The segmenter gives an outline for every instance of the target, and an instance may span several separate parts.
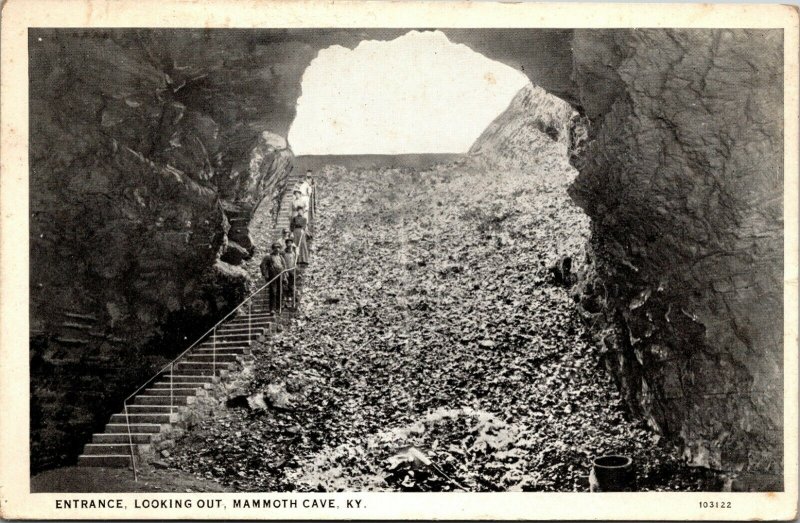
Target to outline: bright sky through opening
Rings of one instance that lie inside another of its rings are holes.
[[[336,45],[322,50],[305,71],[302,81],[302,95],[298,100],[297,115],[289,131],[289,142],[296,155],[349,154],[464,153],[494,118],[507,108],[512,98],[529,80],[523,73],[473,51],[468,46],[451,43],[441,31],[411,32],[392,41],[363,41],[353,50]]]

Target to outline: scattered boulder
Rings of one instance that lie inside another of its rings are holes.
[[[229,264],[238,265],[252,256],[249,251],[234,241],[229,240],[221,257],[221,260]]]
[[[252,412],[263,412],[271,408],[282,410],[293,410],[296,406],[296,397],[287,391],[285,383],[280,382],[267,385],[266,390],[247,395],[237,395],[230,398],[226,401],[227,408],[242,409],[246,409]]]

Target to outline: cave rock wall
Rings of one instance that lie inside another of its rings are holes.
[[[732,488],[780,489],[782,472],[783,388],[782,298],[783,238],[783,106],[782,33],[778,31],[738,30],[646,30],[600,31],[584,30],[574,34],[574,76],[582,109],[590,122],[589,135],[572,160],[580,172],[570,193],[592,219],[591,263],[579,295],[590,321],[607,327],[597,338],[608,350],[608,359],[633,409],[643,413],[654,427],[682,442],[685,455],[692,463],[730,472],[744,472]]]
[[[39,30],[30,32],[30,198],[31,440],[33,470],[69,462],[92,432],[102,426],[125,395],[245,296],[249,282],[241,264],[255,253],[247,226],[256,207],[292,169],[292,154],[284,138],[271,132],[258,105],[270,83],[262,78],[271,74],[263,62],[269,46],[211,40],[196,32],[119,31],[82,33],[69,30]]]

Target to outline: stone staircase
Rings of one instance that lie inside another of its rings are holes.
[[[253,360],[250,345],[272,330],[275,318],[267,312],[267,303],[261,299],[252,306],[251,314],[238,314],[217,327],[215,336],[209,335],[164,371],[156,376],[127,403],[127,410],[112,415],[103,432],[94,434],[90,443],[86,444],[77,464],[81,466],[124,467],[132,466],[131,453],[142,458],[152,453],[154,445],[169,437],[174,428],[180,424],[188,410],[198,397],[205,396],[212,385]]]
[[[198,397],[206,396],[210,388],[232,372],[253,361],[250,345],[272,331],[277,320],[269,311],[266,292],[261,292],[252,299],[247,314],[237,313],[218,325],[214,333],[208,335],[158,375],[127,401],[127,410],[112,415],[103,432],[93,434],[91,441],[85,445],[83,453],[78,457],[78,466],[111,467],[130,467],[135,465],[132,461],[132,454],[137,457],[137,462],[154,454],[154,446],[170,436],[174,428],[180,425],[186,414]],[[289,230],[291,214],[292,189],[302,178],[296,174],[288,178],[287,189],[282,198],[276,224],[271,234],[270,242],[282,238],[282,230]],[[270,245],[265,245],[260,252],[268,252]]]
[[[283,230],[289,231],[289,227],[291,219],[291,206],[293,199],[293,188],[297,185],[302,182],[303,177],[301,173],[295,173],[293,172],[287,180],[286,189],[282,197],[275,227],[273,231],[272,240],[282,239],[281,235]],[[266,246],[267,250],[270,247]]]

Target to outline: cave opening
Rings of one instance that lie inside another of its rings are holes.
[[[336,45],[321,50],[304,72],[301,85],[302,93],[297,102],[297,114],[288,133],[289,143],[296,155],[385,155],[439,153],[465,153],[493,119],[505,109],[515,94],[530,81],[525,74],[509,66],[490,59],[462,44],[452,43],[442,31],[411,31],[393,40],[364,40],[352,49]]]

